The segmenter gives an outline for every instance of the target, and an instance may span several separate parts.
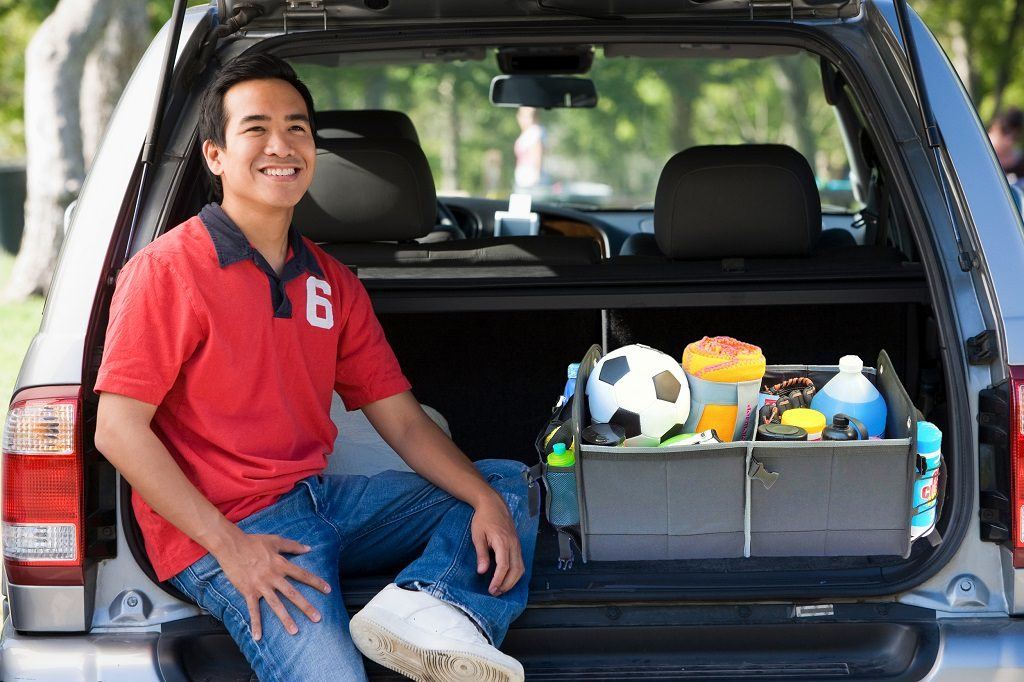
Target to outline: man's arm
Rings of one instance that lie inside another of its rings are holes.
[[[405,392],[368,404],[362,408],[367,418],[385,441],[421,476],[458,499],[473,507],[472,537],[478,558],[477,572],[486,573],[489,567],[489,547],[495,554],[495,572],[489,587],[490,593],[497,596],[511,589],[525,572],[518,535],[506,503],[487,482],[466,456],[424,411],[410,391]]]
[[[315,622],[320,620],[319,614],[285,577],[291,577],[324,592],[331,591],[327,583],[284,558],[281,553],[300,554],[310,550],[300,543],[274,535],[249,535],[225,517],[188,479],[149,426],[157,406],[117,394],[105,392],[100,394],[95,439],[96,446],[151,508],[211,553],[217,560],[228,579],[245,598],[248,603],[254,640],[261,639],[259,599],[264,598],[292,635],[298,629],[275,592],[280,591]]]

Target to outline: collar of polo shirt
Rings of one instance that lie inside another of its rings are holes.
[[[259,252],[252,246],[242,231],[217,203],[209,203],[198,214],[210,236],[221,268],[247,261],[254,263],[268,277],[271,293],[271,300],[274,317],[291,318],[291,303],[285,292],[285,284],[305,272],[323,279],[324,273],[294,225],[290,226],[288,237],[292,255],[285,263],[279,276]]]

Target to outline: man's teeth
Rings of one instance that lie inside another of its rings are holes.
[[[265,174],[276,176],[288,176],[293,175],[297,172],[295,168],[279,169],[281,168],[268,168],[261,171]]]

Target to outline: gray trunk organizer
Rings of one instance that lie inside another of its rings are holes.
[[[579,434],[587,423],[585,390],[588,376],[602,354],[599,346],[592,346],[580,364],[572,410],[572,427],[576,448],[575,479],[579,510],[579,527],[556,526],[563,535],[563,561],[569,535],[576,541],[584,561],[725,558],[760,556],[812,556],[909,555],[913,488],[917,463],[914,423],[918,415],[884,351],[878,356],[877,371],[866,367],[864,374],[874,382],[888,403],[887,439],[847,442],[739,442],[657,448],[605,447],[583,444]],[[839,370],[834,366],[769,366],[765,381],[772,382],[793,376],[810,376],[819,388]]]

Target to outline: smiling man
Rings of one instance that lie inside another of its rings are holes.
[[[365,680],[359,652],[417,680],[522,680],[522,665],[496,648],[525,605],[537,523],[519,463],[492,459],[473,464],[425,413],[413,395],[358,279],[291,226],[293,210],[311,183],[316,163],[312,97],[291,68],[277,57],[240,57],[223,67],[203,97],[200,126],[203,155],[221,199],[156,240],[127,262],[118,278],[96,390],[100,396],[95,444],[133,487],[133,505],[154,570],[223,622],[261,680]],[[323,475],[337,433],[329,413],[332,391],[338,391],[349,410],[361,409],[380,435],[417,473],[388,472],[372,477]],[[377,573],[404,563],[396,578],[349,622],[339,591],[339,574]]]

